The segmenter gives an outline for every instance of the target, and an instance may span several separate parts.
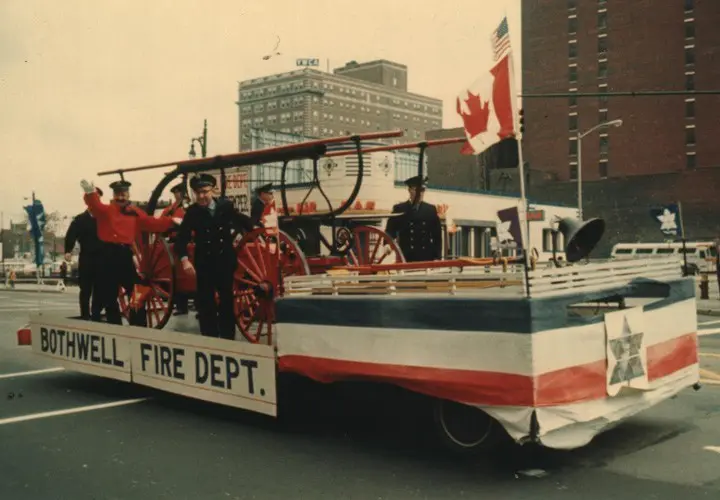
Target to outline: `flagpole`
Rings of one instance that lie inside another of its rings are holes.
[[[682,212],[682,206],[681,201],[677,201],[678,209],[678,216],[680,225],[681,239],[683,255],[683,276],[687,276],[689,274],[687,258],[687,252],[686,239],[684,230],[684,226]]]
[[[522,210],[524,214],[525,223],[520,225],[523,236],[524,245],[523,252],[524,268],[525,266],[526,290],[527,296],[530,297],[529,276],[530,263],[529,259],[530,251],[530,223],[528,219],[528,201],[526,195],[524,164],[522,141],[522,135],[519,130],[517,101],[511,98],[511,102],[513,117],[513,126],[518,147],[518,173],[520,180],[520,190]],[[512,86],[511,95],[515,94],[515,76],[513,54],[511,49],[508,54],[508,69],[511,76],[510,81]]]
[[[681,201],[677,201],[678,207],[678,213],[681,233],[683,238],[685,238],[684,224],[683,220],[682,209],[682,205]]]

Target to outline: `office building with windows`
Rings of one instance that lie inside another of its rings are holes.
[[[559,181],[575,180],[578,174],[578,159],[581,154],[582,178],[590,181],[616,177],[627,177],[671,173],[720,166],[720,119],[720,96],[683,94],[624,97],[604,95],[614,92],[652,91],[695,91],[720,89],[720,32],[716,26],[720,16],[719,0],[522,0],[522,63],[523,93],[541,94],[558,93],[595,93],[599,96],[539,97],[525,98],[523,106],[525,114],[524,153],[533,170],[549,172]],[[606,121],[622,119],[620,128],[602,126]],[[581,140],[582,152],[578,147],[578,136],[595,128]]]
[[[405,131],[404,137],[387,141],[396,143],[422,140],[426,130],[442,127],[442,100],[407,92],[408,72],[406,66],[385,60],[378,60],[360,64],[352,61],[330,73],[308,68],[253,79],[240,82],[238,90],[239,130],[239,146],[242,151],[251,147],[253,128],[320,138],[367,132],[401,129]]]

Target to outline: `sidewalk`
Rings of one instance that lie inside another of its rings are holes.
[[[64,292],[62,289],[58,289],[56,285],[39,285],[36,283],[16,283],[14,289],[9,286],[7,287],[3,281],[0,285],[0,292],[8,291],[9,292],[24,292],[28,293],[32,292],[39,293],[79,293],[79,287],[73,285],[69,286],[67,284]]]

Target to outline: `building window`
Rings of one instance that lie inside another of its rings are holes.
[[[606,109],[602,109],[600,110],[599,111],[599,123],[603,123],[608,121],[608,110]]]
[[[568,30],[569,34],[573,34],[577,33],[577,17],[571,17],[570,19],[569,17]]]
[[[685,11],[692,11],[694,8],[694,0],[685,0]]]
[[[578,151],[578,145],[577,138],[571,138],[569,142],[569,154],[572,156],[576,156]]]
[[[599,141],[599,146],[600,154],[606,154],[608,153],[609,141],[608,136],[600,136]]]
[[[690,73],[692,74],[686,74],[686,80],[685,84],[686,90],[694,90],[695,86],[694,85],[694,74]]]
[[[573,131],[577,130],[578,122],[577,124],[578,118],[576,114],[574,115],[570,115],[569,118],[569,131]]]
[[[598,37],[598,53],[603,54],[607,53],[607,37]]]
[[[576,8],[576,0],[568,0],[568,9],[572,9]]]
[[[608,70],[607,65],[607,61],[600,61],[598,64],[598,78],[607,78],[607,72]]]
[[[604,179],[608,177],[608,162],[606,161],[601,161],[599,164],[599,177]]]
[[[572,84],[573,83],[577,81],[577,66],[570,66],[569,69],[569,80]]]
[[[608,96],[606,95],[602,95],[598,98],[600,105],[599,103],[599,108],[601,109],[605,109],[607,108]],[[600,86],[599,84],[598,92],[602,94],[607,94],[608,90],[607,84],[601,84]]]
[[[686,168],[690,169],[694,169],[696,166],[696,154],[687,154],[686,157]]]
[[[578,169],[578,165],[576,164],[571,164],[569,167],[569,172],[570,180],[577,180]]]
[[[558,239],[559,233],[554,232],[552,229],[543,229],[543,252],[553,252],[553,240],[555,240],[555,248],[557,252],[562,248],[558,244]]]
[[[570,42],[569,45],[569,57],[572,58],[573,58],[577,57],[577,43],[575,42]]]
[[[607,11],[603,11],[598,13],[598,28],[602,30],[607,28]]]
[[[694,64],[695,61],[694,56],[694,47],[686,47],[685,50],[685,63],[686,65],[690,65]]]
[[[577,105],[577,98],[574,94],[573,96],[569,97],[569,106],[573,107]]]
[[[695,145],[696,141],[695,134],[695,128],[693,127],[689,127],[691,128],[686,128],[686,145]]]
[[[685,25],[685,37],[688,38],[694,38],[695,34],[694,23],[692,22],[686,22]]]
[[[694,118],[695,116],[695,101],[686,101],[685,106],[685,114],[686,118]]]

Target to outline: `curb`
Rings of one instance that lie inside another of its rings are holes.
[[[720,317],[720,310],[706,309],[698,309],[697,312],[698,315],[711,316],[716,317]]]

